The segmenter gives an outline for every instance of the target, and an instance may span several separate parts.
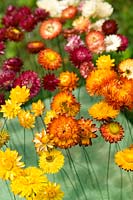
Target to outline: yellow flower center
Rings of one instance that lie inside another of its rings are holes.
[[[109,124],[109,128],[110,132],[114,135],[117,135],[119,133],[120,129],[118,124],[112,122],[112,123]]]
[[[50,62],[51,60],[51,62],[56,60],[56,55],[52,53],[54,52],[47,52],[46,57]]]
[[[51,190],[49,191],[48,192],[48,196],[50,199],[55,197],[56,196],[56,192]]]

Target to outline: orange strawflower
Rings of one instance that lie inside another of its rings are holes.
[[[124,131],[122,126],[117,122],[110,122],[108,123],[102,124],[100,128],[101,135],[102,135],[105,140],[105,141],[109,141],[111,143],[117,142],[122,140],[120,139],[122,139],[124,135]]]
[[[80,128],[80,133],[79,131],[80,139],[79,144],[80,146],[83,145],[85,146],[92,145],[91,139],[94,138],[98,137],[97,136],[95,133],[98,129],[94,123],[93,125],[93,121],[89,119],[86,119],[82,118],[78,120],[78,124]]]
[[[127,171],[133,171],[133,145],[130,146],[130,147],[116,153],[115,156],[115,163],[121,168]]]
[[[61,65],[62,63],[62,59],[59,53],[57,53],[57,52],[47,48],[48,49],[41,50],[38,55],[38,60],[39,64],[41,64],[45,69],[50,70],[54,70],[58,69]]]
[[[59,76],[59,84],[58,84],[60,89],[63,90],[71,91],[75,89],[77,85],[77,81],[80,79],[77,77],[77,74],[73,72],[65,71],[67,72],[61,72]]]
[[[59,115],[59,116],[55,118],[48,124],[47,133],[52,141],[56,147],[65,148],[69,148],[77,144],[78,144],[79,140],[79,132],[80,130],[77,121],[73,117],[64,115]]]
[[[27,47],[27,51],[28,49],[29,53],[35,54],[39,52],[39,51],[44,49],[45,47],[44,43],[40,41],[30,41],[32,42],[28,42]]]
[[[95,119],[100,120],[109,120],[111,118],[116,118],[119,113],[119,110],[114,109],[113,107],[106,102],[105,101],[101,101],[101,102],[96,103],[90,107],[88,111],[91,116]]]
[[[42,38],[45,39],[52,39],[56,37],[61,33],[62,29],[62,25],[60,21],[56,19],[52,18],[54,19],[50,19],[46,20],[41,23],[39,31]]]
[[[111,70],[92,70],[94,71],[90,72],[86,80],[86,89],[88,93],[92,96],[93,95],[101,95],[102,93],[102,88],[106,86],[110,81],[116,78],[117,78],[117,73],[115,71]]]
[[[89,19],[88,18],[83,16],[80,16],[74,20],[72,24],[72,25],[76,31],[78,31],[80,33],[87,31],[91,30],[90,29],[90,24],[91,26]]]
[[[56,111],[56,113],[61,114],[65,114],[65,113],[70,116],[77,116],[75,115],[79,112],[80,108],[80,104],[76,101],[76,99],[73,94],[66,91],[63,92],[61,92],[57,94],[53,97],[53,99],[51,103],[51,109]]]
[[[77,8],[75,6],[71,5],[72,6],[69,6],[62,11],[61,15],[61,19],[64,20],[70,19],[74,18],[77,13]]]

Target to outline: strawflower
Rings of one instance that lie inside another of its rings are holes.
[[[4,180],[13,180],[16,176],[20,174],[21,170],[21,168],[25,167],[24,166],[24,163],[20,161],[22,157],[17,154],[19,153],[15,150],[11,150],[8,148],[4,151],[0,150],[0,178],[2,178]]]
[[[37,195],[35,200],[43,200],[41,199],[46,200],[62,200],[64,196],[64,193],[61,191],[60,186],[60,185],[55,183],[49,182],[48,183],[45,187],[43,191],[42,189]]]
[[[52,92],[53,91],[58,87],[59,81],[59,80],[54,73],[49,73],[45,75],[42,79],[42,84],[44,89]]]
[[[121,168],[127,171],[133,171],[133,145],[132,145],[128,148],[126,148],[122,150],[117,152],[115,155],[115,163]]]
[[[42,169],[44,173],[53,174],[59,172],[59,170],[63,167],[64,163],[64,157],[62,153],[60,153],[62,152],[55,149],[51,149],[53,150],[42,152],[41,156],[40,154],[39,165],[41,169]]]
[[[47,151],[53,148],[53,144],[49,137],[48,133],[47,135],[45,129],[42,130],[42,131],[38,133],[39,132],[35,133],[33,141],[36,149],[37,153],[40,155],[42,152]]]
[[[101,102],[96,103],[90,107],[88,111],[91,116],[95,119],[98,120],[108,120],[112,118],[112,119],[117,117],[118,113],[119,115],[119,110],[114,109],[113,107],[106,102],[105,101],[101,101]]]
[[[37,193],[42,189],[44,189],[44,187],[47,183],[48,181],[46,176],[44,176],[43,172],[39,168],[33,167],[27,167],[29,168],[25,168],[20,176],[16,177],[11,183],[11,188],[12,192],[16,195],[20,195],[18,196],[23,197],[29,200],[34,199],[35,199]]]
[[[1,130],[0,133],[0,148],[4,146],[2,145],[7,145],[5,144],[9,141],[10,137],[9,133],[5,130]]]
[[[46,126],[50,123],[53,118],[57,116],[57,115],[56,111],[51,109],[52,110],[48,110],[45,115],[44,120],[44,122]]]
[[[118,66],[118,69],[120,73],[122,76],[127,78],[128,79],[133,79],[133,59],[129,59],[131,58],[127,59],[126,59],[120,62]]]
[[[34,115],[29,112],[31,111],[26,111],[21,109],[18,115],[18,119],[21,126],[28,129],[33,128],[35,125],[35,116]]]
[[[96,65],[98,69],[109,69],[110,70],[113,66],[114,68],[115,63],[114,65],[115,59],[111,59],[110,55],[103,55],[99,57],[98,58],[96,61]]]
[[[33,102],[32,105],[32,109],[31,110],[34,114],[34,116],[37,116],[35,117],[40,116],[43,114],[45,107],[44,103],[40,100],[36,101],[38,102]]]

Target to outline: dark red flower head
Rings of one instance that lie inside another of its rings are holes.
[[[12,57],[14,58],[10,58],[4,61],[3,66],[2,65],[3,70],[13,70],[15,72],[19,72],[21,68],[22,64],[23,66],[23,62],[20,58],[16,57]]]
[[[1,92],[0,97],[0,108],[2,104],[3,106],[5,103],[4,93],[3,95]]]
[[[110,20],[105,20],[105,21],[102,26],[102,31],[103,31],[105,35],[114,34],[116,34],[118,29],[116,21],[112,19],[108,19]]]
[[[34,16],[36,20],[37,23],[42,21],[46,19],[49,15],[49,14],[45,9],[37,8],[36,8],[34,12]]]
[[[59,79],[57,78],[56,78],[55,74],[50,74],[50,73],[46,75],[43,77],[43,83],[42,81],[43,87],[44,89],[50,91],[54,91],[57,87],[59,83]]]
[[[92,57],[92,55],[88,48],[84,47],[85,46],[81,46],[77,48],[76,48],[72,51],[71,51],[70,55],[70,59],[72,62],[76,67],[80,67],[80,65],[84,62],[86,62],[91,61]]]
[[[15,72],[14,72],[10,70],[6,71],[2,70],[0,72],[0,88],[3,89],[10,90],[13,86],[13,85],[15,78],[16,75]]]
[[[0,44],[0,55],[2,55],[6,52],[4,51],[5,49],[5,45],[3,41],[1,41]]]
[[[126,49],[128,46],[128,38],[125,36],[121,34],[117,34],[117,36],[119,36],[121,40],[121,44],[119,48],[118,47],[118,51],[122,51],[126,50]]]

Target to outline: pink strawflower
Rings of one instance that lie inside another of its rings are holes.
[[[15,78],[14,85],[15,88],[18,84],[20,87],[25,86],[30,89],[30,98],[34,97],[35,96],[39,93],[41,86],[40,78],[39,78],[37,73],[33,71],[27,70],[29,71],[25,71],[20,74],[20,75],[16,80]]]
[[[4,70],[13,70],[15,72],[19,72],[21,69],[22,64],[23,66],[23,62],[20,58],[16,57],[12,57],[14,58],[10,58],[4,61],[2,68]]]
[[[15,78],[16,75],[15,72],[14,72],[10,70],[6,70],[8,71],[1,70],[0,73],[0,88],[4,89],[9,90],[13,87],[13,85]]]
[[[79,69],[80,71],[81,76],[86,79],[89,73],[93,70],[94,70],[94,65],[92,61],[88,61],[90,62],[84,62],[81,64]]]
[[[3,41],[1,41],[0,44],[0,55],[2,55],[6,52],[4,51],[5,49],[5,45]]]
[[[88,48],[84,47],[85,46],[81,46],[79,47],[74,49],[70,54],[70,59],[74,65],[78,68],[79,68],[82,63],[85,62],[91,61],[92,57],[92,55]]]
[[[128,46],[128,38],[125,36],[121,34],[117,34],[117,36],[119,36],[121,40],[121,44],[119,48],[118,47],[118,51],[122,51],[126,50],[126,49]]]
[[[51,73],[53,74],[48,73],[50,74],[46,74],[43,78],[43,88],[46,90],[53,91],[57,88],[59,81],[59,79],[54,75],[56,74]]]
[[[69,43],[66,44],[64,49],[66,50],[64,51],[68,51],[66,52],[71,53],[74,49],[84,45],[84,43],[81,39],[79,35],[73,35],[70,37],[68,37],[67,42]]]

